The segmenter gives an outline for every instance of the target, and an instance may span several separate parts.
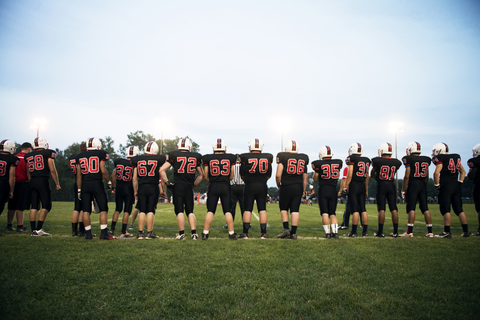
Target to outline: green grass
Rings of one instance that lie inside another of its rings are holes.
[[[325,240],[317,206],[302,205],[300,212],[299,241],[273,238],[283,230],[277,205],[268,205],[270,239],[260,240],[259,223],[253,217],[249,240],[228,241],[220,208],[214,220],[209,241],[173,241],[177,228],[172,205],[158,205],[154,232],[163,239],[157,240],[90,241],[71,237],[70,217],[73,203],[55,202],[44,228],[53,237],[37,237],[11,232],[0,238],[2,246],[0,269],[0,319],[65,319],[84,318],[107,319],[272,319],[339,319],[434,319],[452,317],[463,319],[477,319],[480,311],[480,267],[478,269],[480,237],[461,238],[461,225],[455,215],[452,221],[453,239],[424,239],[426,229],[422,214],[417,214],[413,239],[368,238]],[[442,219],[437,205],[430,205],[435,233],[443,232]],[[478,222],[473,205],[464,205],[471,231],[475,231]],[[376,230],[376,207],[368,205],[370,235]],[[198,233],[202,232],[205,206],[196,206]],[[406,229],[405,206],[400,205],[400,232]],[[92,215],[94,233],[99,233],[98,215]],[[391,219],[386,218],[385,235],[392,231]],[[6,226],[6,211],[0,217],[1,230]],[[236,232],[241,233],[241,221],[237,218],[235,224]]]

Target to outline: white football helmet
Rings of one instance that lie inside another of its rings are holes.
[[[319,151],[319,159],[322,160],[324,158],[329,158],[333,157],[333,152],[329,146],[322,146]]]
[[[286,144],[285,148],[285,152],[296,153],[298,153],[299,148],[297,142],[293,140],[289,140]]]
[[[378,152],[378,156],[381,157],[384,155],[392,155],[393,153],[393,148],[391,144],[387,142],[383,142],[379,147]]]
[[[15,150],[15,143],[12,141],[7,139],[0,142],[0,152],[7,152],[11,154],[14,154]]]
[[[432,156],[436,156],[440,154],[447,154],[449,151],[448,146],[444,143],[438,143],[434,145],[432,151]]]
[[[180,140],[179,141],[177,145],[178,150],[182,150],[191,151],[192,149],[192,143],[189,138],[184,138]]]
[[[348,155],[361,155],[363,151],[362,145],[359,143],[355,143],[351,144],[348,150]]]
[[[159,150],[158,144],[154,141],[149,141],[144,147],[144,152],[145,154],[154,155],[158,154]]]
[[[127,158],[135,157],[136,156],[140,154],[140,151],[138,147],[136,146],[131,146],[127,148]]]
[[[480,155],[480,142],[479,144],[475,145],[473,149],[473,157],[476,157]]]
[[[406,153],[407,155],[416,154],[420,154],[422,150],[420,143],[416,142],[409,142],[407,146]]]
[[[263,144],[261,140],[259,139],[253,139],[249,144],[249,152],[256,151],[262,152],[263,148]]]
[[[214,153],[215,152],[222,152],[220,151],[226,152],[226,148],[227,148],[226,142],[222,139],[220,138],[221,139],[217,139],[212,145]]]
[[[102,144],[100,140],[98,138],[94,137],[93,138],[89,138],[86,143],[86,147],[88,151],[97,150],[101,150],[102,148]]]
[[[34,150],[39,149],[48,149],[48,145],[47,141],[43,138],[42,137],[39,137],[35,138],[32,145]]]

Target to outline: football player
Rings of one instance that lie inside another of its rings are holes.
[[[312,168],[314,171],[313,180],[319,182],[318,193],[317,197],[326,239],[334,238],[338,238],[338,221],[336,216],[337,198],[337,183],[340,176],[340,171],[343,165],[342,160],[336,159],[332,159],[333,155],[333,152],[329,146],[322,146],[319,151],[319,160],[313,161],[312,164]],[[330,222],[332,226],[332,230],[330,232]]]
[[[86,151],[80,153],[76,156],[77,172],[77,181],[78,195],[81,200],[81,207],[83,210],[83,221],[85,228],[85,239],[90,240],[93,238],[90,216],[92,209],[91,203],[95,198],[100,211],[100,225],[101,231],[100,240],[112,240],[116,238],[109,235],[107,227],[108,225],[108,201],[103,183],[102,178],[106,181],[109,189],[111,189],[112,185],[109,174],[106,168],[105,162],[109,160],[109,156],[107,152],[103,150],[101,141],[97,138],[89,138],[86,143]]]
[[[471,181],[472,179],[474,184],[473,189],[473,196],[475,204],[475,210],[477,211],[478,217],[479,226],[474,236],[480,236],[480,144],[476,144],[473,149],[473,158],[468,160],[469,171],[467,176]]]
[[[263,142],[259,139],[253,139],[249,144],[249,153],[242,154],[240,157],[241,164],[240,173],[245,184],[244,195],[244,202],[245,210],[243,216],[243,231],[239,238],[242,239],[248,239],[248,231],[250,227],[251,219],[254,203],[256,201],[259,214],[260,226],[261,231],[260,238],[264,239],[269,237],[266,230],[267,226],[267,219],[266,204],[268,193],[267,181],[271,177],[272,169],[273,155],[269,153],[263,153]]]
[[[71,171],[75,179],[73,187],[74,199],[74,209],[72,213],[72,219],[71,217],[72,227],[72,236],[80,236],[85,237],[85,228],[83,222],[83,212],[81,208],[81,201],[78,196],[78,189],[76,180],[77,172],[76,158],[77,154],[74,154],[69,157],[69,162]],[[86,152],[86,143],[82,142],[79,147],[79,152]]]
[[[207,194],[207,212],[204,223],[204,230],[202,234],[202,240],[207,240],[209,236],[209,231],[217,206],[218,199],[220,198],[229,234],[229,239],[233,240],[237,240],[237,235],[234,231],[234,227],[233,218],[231,212],[231,188],[230,181],[233,177],[234,173],[234,166],[236,162],[236,157],[232,154],[226,153],[227,145],[223,139],[218,139],[213,144],[213,154],[203,155],[204,177],[209,183]]]
[[[432,229],[432,221],[430,213],[428,209],[427,194],[426,190],[429,174],[429,167],[431,163],[431,159],[426,156],[421,156],[422,149],[420,143],[416,142],[410,142],[407,146],[406,153],[407,155],[402,158],[402,161],[405,166],[405,172],[402,189],[402,197],[406,202],[406,209],[408,216],[408,220],[407,231],[400,235],[394,232],[390,235],[393,237],[413,237],[413,230],[415,219],[415,212],[417,200],[418,200],[420,210],[424,216],[427,228],[427,232],[426,237],[430,238],[434,237]]]
[[[17,222],[16,232],[29,232],[29,230],[24,227],[24,210],[30,210],[30,195],[27,168],[24,158],[25,154],[32,151],[32,146],[30,142],[26,142],[21,145],[21,152],[15,155],[20,161],[15,170],[15,188],[13,196],[9,201],[8,206],[8,212],[7,231],[13,231],[13,220],[16,214]]]
[[[385,218],[385,211],[387,201],[392,216],[393,228],[393,234],[398,234],[398,210],[396,202],[397,200],[397,190],[394,182],[395,174],[401,166],[403,164],[397,159],[391,158],[393,151],[392,145],[387,142],[381,144],[378,150],[378,157],[374,157],[371,161],[372,161],[371,177],[375,178],[377,182],[376,194],[378,214],[378,231],[374,233],[374,236],[384,238],[383,229]]]
[[[362,236],[368,236],[368,217],[365,206],[365,202],[368,195],[369,169],[370,163],[370,159],[366,157],[361,157],[363,149],[361,143],[353,143],[349,148],[348,153],[349,155],[345,161],[348,166],[348,176],[345,184],[345,188],[348,193],[348,205],[352,214],[352,229],[350,233],[343,235],[347,237],[357,237],[357,227],[360,213],[362,215],[363,229]]]
[[[169,152],[165,162],[160,169],[161,180],[167,185],[171,185],[173,189],[173,201],[176,218],[179,231],[175,238],[177,240],[183,240],[186,238],[185,233],[185,219],[184,212],[186,213],[191,231],[191,238],[194,240],[198,239],[198,235],[196,231],[196,218],[194,212],[194,197],[193,188],[197,186],[203,179],[202,158],[201,154],[192,151],[192,142],[187,138],[183,138],[178,142],[176,151]],[[171,167],[173,167],[174,183],[168,180],[166,172]]]
[[[234,173],[233,177],[230,182],[232,191],[231,202],[232,206],[231,208],[231,212],[233,220],[235,220],[237,203],[239,204],[241,216],[243,222],[243,217],[245,209],[244,208],[244,191],[245,183],[241,176],[240,170],[241,166],[240,155],[236,155],[237,160],[234,166]],[[229,227],[225,224],[224,228],[226,229]]]
[[[30,179],[31,203],[30,217],[31,233],[32,236],[49,236],[52,235],[43,231],[43,225],[49,211],[51,210],[52,206],[51,192],[49,182],[50,174],[55,182],[57,192],[61,189],[55,164],[56,152],[48,148],[48,143],[44,138],[38,137],[33,140],[33,151],[25,155],[25,160],[29,170],[27,173]],[[42,209],[38,217],[38,222],[36,222],[37,218],[37,213],[40,208],[40,202],[42,205]]]
[[[120,212],[123,210],[124,212],[122,220],[122,227],[119,239],[131,237],[132,235],[126,231],[128,223],[129,216],[131,212],[135,198],[132,180],[134,170],[131,164],[131,159],[140,154],[139,148],[136,146],[131,146],[126,149],[127,156],[126,159],[121,158],[114,160],[114,166],[115,168],[112,174],[111,179],[113,185],[112,194],[115,194],[116,209],[112,217],[110,232],[111,235],[114,235],[116,224],[118,220]]]
[[[131,159],[131,163],[134,169],[133,178],[133,183],[135,198],[137,198],[139,207],[138,230],[137,239],[157,239],[158,237],[153,232],[155,209],[161,195],[165,196],[165,185],[163,181],[159,187],[160,173],[160,167],[165,163],[166,157],[158,154],[159,149],[156,142],[150,141],[144,146],[144,155],[137,156]],[[144,232],[145,220],[147,225],[147,234],[144,238]]]
[[[461,184],[464,180],[466,172],[461,163],[461,157],[457,154],[449,154],[449,147],[444,143],[438,143],[433,146],[432,155],[432,161],[436,167],[434,173],[434,187],[439,190],[438,199],[441,215],[442,213],[444,224],[444,232],[434,237],[445,238],[451,238],[450,226],[451,222],[451,207],[459,219],[462,225],[463,232],[462,237],[469,237],[467,218],[463,210],[461,196]]]
[[[280,199],[279,204],[283,226],[283,232],[276,237],[281,238],[291,237],[289,239],[297,240],[297,229],[299,221],[299,210],[303,195],[306,193],[307,181],[308,176],[307,171],[307,167],[309,163],[308,155],[299,153],[299,147],[295,140],[291,140],[286,143],[285,152],[278,153],[276,159],[277,163],[276,178],[276,184],[280,191],[279,194]],[[288,210],[290,210],[292,228],[289,230],[289,221]]]
[[[15,143],[10,140],[4,140],[0,142],[0,214],[3,212],[5,205],[9,199],[13,199],[15,184],[15,169],[20,163],[20,159],[12,154],[15,152]]]

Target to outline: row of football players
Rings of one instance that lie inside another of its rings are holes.
[[[143,198],[142,181],[151,174],[150,184],[156,191],[157,177],[154,168],[159,168],[159,177],[172,189],[179,232],[175,239],[185,239],[185,212],[191,229],[193,239],[197,239],[195,216],[193,212],[193,188],[204,178],[210,182],[207,197],[207,214],[201,239],[207,240],[218,202],[220,198],[231,240],[237,238],[233,228],[233,220],[230,210],[230,181],[233,176],[235,157],[226,153],[225,140],[219,139],[213,144],[213,154],[202,156],[191,151],[191,142],[187,139],[181,139],[177,150],[169,153],[164,160],[161,155],[157,160],[158,146],[153,142],[146,143],[144,156],[138,156],[139,150],[135,147],[128,148],[128,159],[116,161],[112,180],[116,182],[115,190],[117,205],[114,217],[120,213],[125,203],[121,238],[130,236],[126,230],[128,215],[132,208],[131,189],[139,200],[140,217],[147,215],[147,239],[157,238],[153,231],[154,203],[158,197],[155,193],[148,208],[144,203],[148,203],[148,198]],[[365,201],[368,191],[369,167],[372,166],[371,175],[377,180],[378,230],[374,235],[382,238],[386,206],[388,202],[394,225],[393,237],[402,236],[413,237],[413,225],[415,218],[415,206],[418,201],[427,223],[427,237],[433,237],[431,217],[427,206],[426,185],[428,178],[428,168],[432,161],[429,157],[421,156],[421,145],[415,141],[407,146],[407,155],[402,159],[406,169],[402,194],[406,200],[409,219],[407,231],[398,235],[398,212],[396,204],[396,190],[393,182],[395,173],[401,165],[400,161],[392,158],[392,145],[384,142],[378,150],[379,156],[371,160],[362,156],[362,146],[357,143],[351,144],[346,162],[350,169],[343,188],[349,193],[348,202],[352,212],[352,231],[345,236],[355,237],[360,213],[363,218],[363,237],[368,235],[368,218],[365,208]],[[280,209],[284,230],[278,237],[296,239],[301,199],[306,191],[308,156],[298,153],[298,146],[295,141],[289,141],[284,152],[277,154],[277,170],[275,178],[280,191]],[[240,156],[240,173],[245,183],[245,212],[243,216],[243,231],[238,238],[247,239],[254,202],[257,202],[260,219],[260,238],[268,238],[266,209],[267,187],[266,183],[272,173],[273,154],[263,153],[263,145],[258,138],[249,143],[249,152]],[[434,175],[435,185],[440,191],[439,197],[440,209],[444,218],[445,231],[437,237],[450,237],[450,206],[459,217],[464,231],[463,236],[469,236],[467,222],[462,207],[459,184],[466,176],[458,155],[448,155],[448,146],[441,143],[433,147],[433,161],[436,166]],[[335,216],[337,197],[336,186],[342,164],[341,160],[332,159],[333,153],[327,145],[320,149],[319,160],[313,162],[314,180],[319,182],[318,201],[327,238],[338,238],[338,223]],[[172,165],[175,183],[169,182],[165,173]],[[138,238],[143,238],[142,228],[144,219],[140,218]],[[160,183],[158,190],[161,195],[166,188]],[[77,155],[74,162],[81,166],[81,161]],[[290,230],[288,210],[292,226]]]
[[[233,230],[233,221],[230,211],[230,180],[233,174],[234,156],[226,153],[226,143],[220,138],[213,145],[213,154],[204,156],[191,151],[191,141],[182,138],[177,149],[166,156],[158,155],[158,147],[155,142],[148,142],[141,157],[137,147],[128,148],[128,159],[117,160],[112,178],[116,187],[113,191],[116,195],[116,217],[122,211],[124,203],[127,220],[133,204],[132,192],[137,199],[140,212],[138,238],[143,239],[143,226],[147,221],[147,239],[156,238],[153,229],[155,206],[160,195],[164,195],[166,184],[173,188],[175,211],[179,228],[176,239],[184,239],[184,211],[188,217],[193,239],[197,238],[195,216],[193,212],[193,188],[204,178],[210,181],[207,202],[207,211],[202,239],[207,239],[219,197],[220,197],[231,240],[238,238]],[[398,215],[395,198],[394,174],[401,164],[398,160],[391,158],[392,146],[386,142],[379,147],[379,156],[371,160],[362,156],[361,144],[355,143],[350,146],[346,162],[350,169],[344,189],[348,191],[348,203],[353,213],[352,230],[347,236],[355,237],[359,214],[363,217],[363,235],[367,237],[368,221],[364,204],[368,189],[369,167],[372,162],[372,175],[378,180],[377,197],[379,213],[379,229],[375,236],[383,237],[382,233],[386,202],[388,201],[394,224],[393,238],[398,236]],[[76,204],[76,212],[82,207],[87,240],[92,238],[90,221],[91,201],[96,198],[100,211],[101,239],[112,239],[107,230],[107,200],[103,187],[102,178],[112,185],[104,162],[109,159],[98,138],[89,138],[85,150],[71,159],[72,169],[77,176],[78,199],[83,199]],[[284,230],[278,237],[295,239],[299,218],[299,205],[306,189],[308,156],[298,153],[298,147],[295,141],[289,141],[284,151],[277,155],[277,165],[276,181],[280,191],[280,209]],[[245,182],[245,203],[244,228],[240,238],[247,238],[253,204],[256,200],[260,216],[261,238],[267,238],[266,225],[267,220],[265,199],[267,190],[266,181],[270,178],[273,155],[262,153],[263,145],[259,139],[254,139],[249,145],[249,153],[241,156],[241,174]],[[444,218],[445,231],[438,237],[450,237],[450,205],[459,217],[464,229],[464,237],[469,234],[465,215],[462,210],[458,182],[463,182],[465,173],[458,155],[448,155],[448,147],[441,143],[434,146],[433,158],[436,168],[434,175],[435,186],[440,189],[439,197],[440,209]],[[32,235],[48,235],[41,227],[50,208],[48,181],[48,172],[51,174],[59,190],[58,178],[52,164],[55,155],[43,138],[35,138],[34,143],[34,152],[26,157],[31,177],[35,180],[32,184],[32,208],[38,209],[42,201],[42,209],[37,226],[31,218]],[[415,206],[418,200],[427,223],[428,237],[433,237],[431,230],[431,219],[426,202],[425,189],[430,161],[429,157],[420,157],[421,148],[418,142],[408,144],[407,156],[403,158],[406,169],[403,191],[405,195],[409,217],[408,230],[402,235],[412,237]],[[326,146],[320,149],[320,159],[311,163],[315,172],[314,179],[319,181],[318,200],[327,237],[338,237],[338,224],[335,217],[336,195],[336,184],[342,164],[342,160],[332,160],[333,152]],[[469,160],[472,178],[478,183],[475,158]],[[167,181],[166,171],[172,165],[174,170],[175,184]],[[11,141],[4,140],[1,147],[8,151]],[[125,215],[121,237],[127,237]],[[291,215],[292,226],[290,230],[288,211]],[[477,186],[474,198],[479,198]],[[329,216],[332,223],[332,233],[329,226]],[[41,183],[36,180],[42,176],[43,189]],[[474,153],[480,148],[478,144],[474,149]],[[163,182],[158,184],[161,175]]]

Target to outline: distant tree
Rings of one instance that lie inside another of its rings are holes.
[[[127,140],[126,145],[124,145],[120,144],[119,149],[119,154],[123,157],[127,156],[126,155],[126,148],[132,146],[137,146],[142,151],[144,147],[147,142],[151,141],[155,141],[157,140],[153,136],[149,134],[145,134],[144,132],[140,130],[129,134],[127,136]]]

